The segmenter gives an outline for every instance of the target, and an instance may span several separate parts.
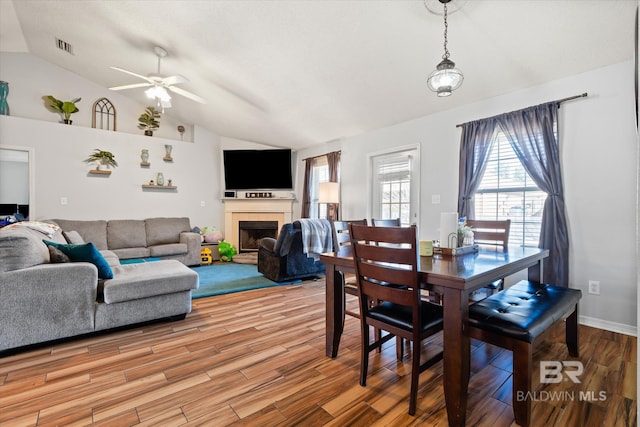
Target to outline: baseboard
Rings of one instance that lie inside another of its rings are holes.
[[[588,326],[613,332],[620,333],[627,335],[633,336],[637,336],[637,327],[603,320],[595,318],[584,316],[579,316],[579,323]]]

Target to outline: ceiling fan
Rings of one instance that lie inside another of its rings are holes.
[[[157,46],[153,50],[158,58],[158,67],[157,74],[151,74],[145,76],[117,67],[109,67],[115,70],[140,78],[146,81],[145,83],[137,83],[121,86],[111,87],[108,89],[116,91],[144,87],[150,87],[144,92],[148,97],[156,100],[159,107],[166,108],[171,107],[171,97],[167,90],[203,104],[208,102],[201,97],[185,90],[174,86],[177,84],[188,82],[188,79],[181,75],[175,75],[166,77],[162,77],[160,73],[161,60],[168,55],[167,50]]]

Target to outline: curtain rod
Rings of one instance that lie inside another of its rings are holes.
[[[320,155],[309,157],[302,159],[301,160],[301,161],[305,161],[309,160],[326,156],[326,155],[330,153],[325,153]],[[337,150],[339,151],[335,151],[333,152],[340,153],[341,153],[341,150]]]
[[[554,101],[553,102],[560,104],[560,103],[580,98],[587,97],[588,93],[586,92],[581,94],[564,98]],[[466,123],[457,124],[456,127],[461,127],[465,124],[470,122],[466,122]],[[513,110],[516,111],[520,111],[518,110]],[[483,119],[479,119],[477,120],[481,120]]]

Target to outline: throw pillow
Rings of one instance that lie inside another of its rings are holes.
[[[71,259],[63,252],[57,248],[53,246],[48,245],[47,247],[50,255],[50,262],[53,263],[66,263],[71,262]]]
[[[80,234],[76,231],[62,231],[63,235],[68,243],[72,244],[76,244],[76,245],[85,243],[83,239]]]
[[[46,240],[42,241],[49,246],[54,246],[68,256],[72,261],[81,262],[89,262],[95,265],[98,270],[98,277],[102,279],[113,279],[113,273],[108,263],[92,242],[78,245],[70,244],[62,244]]]

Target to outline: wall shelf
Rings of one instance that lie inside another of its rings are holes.
[[[173,186],[163,185],[164,186],[159,185],[155,185],[143,184],[142,187],[144,189],[150,189],[169,190],[176,190],[177,188],[177,186]]]
[[[87,173],[94,175],[110,175],[112,171],[108,170],[99,170],[95,169],[97,170],[91,170]]]

